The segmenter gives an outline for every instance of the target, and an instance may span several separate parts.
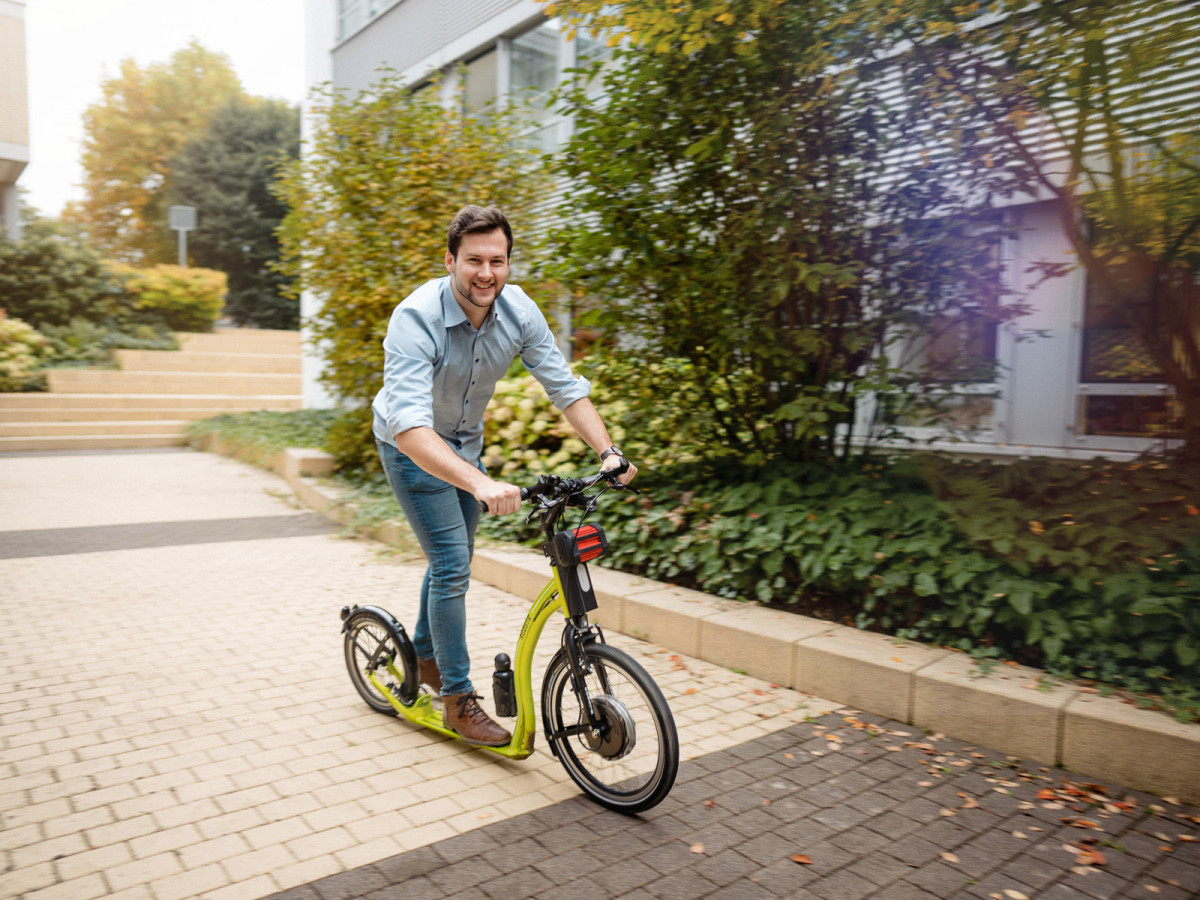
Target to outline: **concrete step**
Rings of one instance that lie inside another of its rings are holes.
[[[101,393],[134,394],[143,393],[253,395],[302,395],[301,375],[280,375],[245,373],[130,372],[107,370],[63,369],[47,371],[47,381],[51,393]]]
[[[187,421],[211,417],[225,411],[236,411],[206,408],[171,407],[141,408],[102,406],[71,408],[54,408],[0,409],[0,424],[37,423],[52,423],[138,421],[146,422],[157,421]],[[254,409],[260,409],[262,404],[255,404]]]
[[[0,423],[0,437],[80,437],[92,435],[150,435],[172,437],[182,435],[186,422],[182,420],[157,419],[152,421],[138,420],[130,421],[116,420],[37,422]]]
[[[183,351],[263,353],[286,353],[299,354],[301,350],[301,340],[299,331],[280,331],[248,329],[220,329],[211,333],[177,333],[176,337]]]
[[[180,435],[95,435],[73,436],[36,436],[0,437],[0,453],[11,452],[50,451],[64,450],[69,451],[111,449],[135,449],[185,446],[185,439]]]
[[[263,409],[276,410],[302,409],[302,397],[294,394],[275,395],[177,394],[140,394],[82,393],[60,394],[40,392],[14,394],[0,393],[0,420],[16,421],[19,414],[29,411],[71,413],[78,411],[105,410],[120,411],[111,418],[133,418],[133,411],[160,411],[163,418],[185,418],[175,413],[182,409],[194,410],[204,415],[215,415],[222,412],[250,411]]]
[[[251,353],[180,351],[154,351],[121,349],[115,353],[121,371],[134,372],[246,373],[300,375],[302,366],[301,359],[298,353]]]

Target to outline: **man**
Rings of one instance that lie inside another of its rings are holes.
[[[442,694],[444,724],[470,743],[497,747],[509,741],[509,732],[491,719],[480,706],[469,677],[465,605],[480,500],[495,515],[513,514],[521,505],[519,487],[490,479],[480,462],[484,409],[517,354],[581,438],[601,456],[603,470],[619,467],[622,457],[589,398],[590,383],[572,374],[540,310],[518,286],[506,284],[512,243],[511,227],[500,209],[465,206],[449,225],[445,263],[448,276],[423,284],[394,310],[385,339],[384,384],[373,402],[374,432],[385,474],[428,560],[413,641],[418,658],[420,680]],[[637,472],[632,464],[621,480],[627,484]]]

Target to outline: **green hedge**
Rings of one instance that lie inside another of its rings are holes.
[[[1163,465],[1071,464],[1030,460],[1005,466],[947,460],[904,459],[842,468],[807,465],[699,478],[685,469],[642,473],[643,497],[613,498],[599,515],[610,537],[609,566],[728,597],[765,603],[861,627],[970,651],[981,657],[1007,657],[1060,674],[1143,691],[1165,692],[1185,707],[1200,700],[1200,498],[1197,482]],[[510,520],[484,519],[483,530],[492,537],[536,542],[536,532]]]

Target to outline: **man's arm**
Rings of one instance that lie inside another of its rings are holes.
[[[589,398],[585,397],[572,403],[563,410],[564,416],[577,433],[598,455],[613,445],[606,427],[594,405]],[[630,462],[628,471],[617,480],[627,485],[636,476],[637,468]],[[620,457],[611,456],[603,462],[602,471],[620,466]]]
[[[478,500],[486,503],[490,513],[497,515],[507,515],[517,511],[521,506],[520,489],[514,485],[496,481],[462,459],[449,448],[433,429],[425,426],[418,426],[399,433],[395,435],[397,448],[426,472],[472,494]]]

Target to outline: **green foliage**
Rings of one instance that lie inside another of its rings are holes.
[[[322,122],[309,155],[286,170],[279,189],[289,208],[280,230],[287,272],[324,300],[322,310],[312,319],[313,335],[325,347],[324,383],[352,411],[337,429],[343,436],[332,451],[340,459],[366,459],[372,451],[366,408],[382,383],[383,357],[382,342],[393,308],[421,283],[444,274],[445,232],[455,213],[466,203],[504,207],[517,236],[513,262],[521,262],[522,235],[530,231],[530,209],[544,194],[544,183],[530,151],[519,150],[518,122],[511,117],[466,115],[462,102],[449,109],[442,104],[439,84],[417,91],[394,78],[386,78],[356,98],[325,94]]]
[[[272,189],[280,165],[299,156],[299,111],[283,102],[236,97],[215,113],[203,134],[192,139],[172,161],[168,203],[194,206],[197,211],[197,228],[188,234],[189,259],[196,265],[226,272],[229,281],[224,313],[240,325],[291,330],[299,327],[299,304],[290,290],[290,280],[277,270],[279,243],[276,231],[287,210]]]
[[[45,325],[41,330],[46,340],[50,357],[50,365],[57,367],[74,364],[92,366],[113,364],[113,351],[117,349],[176,350],[180,347],[174,335],[165,325],[96,323],[77,317],[65,326]]]
[[[698,477],[694,468],[645,471],[638,481],[648,493],[606,502],[601,520],[611,539],[607,565],[720,595],[788,607],[812,615],[909,638],[1002,655],[1061,674],[1087,678],[1140,691],[1200,692],[1200,477],[1164,467],[1095,463],[1089,468],[1039,461],[999,466],[943,460],[870,462],[854,468],[808,464]],[[486,518],[482,527],[492,536],[536,540],[519,522]]]
[[[258,452],[264,459],[279,450],[290,448],[326,449],[330,427],[339,414],[336,410],[308,409],[288,412],[264,411],[224,414],[188,423],[185,430],[193,445],[206,436],[213,435]]]
[[[148,269],[140,269],[114,264],[111,269],[124,281],[130,305],[140,321],[160,323],[176,331],[206,332],[211,330],[222,309],[226,285],[225,273],[199,268],[186,268],[170,265],[158,265]]]
[[[0,391],[21,391],[37,387],[31,381],[33,374],[48,353],[47,340],[26,322],[8,316],[0,309]]]
[[[1023,169],[988,164],[995,148],[963,137],[956,156],[917,153],[949,124],[937,108],[891,103],[892,80],[877,68],[846,66],[847,59],[873,60],[882,49],[862,20],[862,7],[762,0],[743,4],[660,0],[632,5],[565,0],[555,10],[609,20],[631,36],[561,99],[577,126],[558,169],[575,187],[564,200],[555,275],[595,307],[584,323],[598,328],[618,357],[661,364],[644,375],[654,418],[671,416],[671,404],[654,398],[685,392],[710,419],[712,430],[692,452],[738,455],[753,465],[772,459],[829,458],[851,452],[844,436],[863,394],[880,390],[930,399],[933,373],[903,358],[936,324],[947,330],[973,314],[998,322],[1021,311],[999,303],[1004,288],[993,249],[1000,231],[995,214],[967,200],[971,192],[1008,194],[1026,182]],[[950,372],[964,360],[946,359]],[[964,283],[979,293],[964,297]]]
[[[0,305],[11,315],[37,328],[45,326],[66,326],[75,318],[98,319],[119,314],[122,303],[122,287],[96,251],[87,245],[74,229],[28,214],[21,242],[12,242],[0,237]]]

